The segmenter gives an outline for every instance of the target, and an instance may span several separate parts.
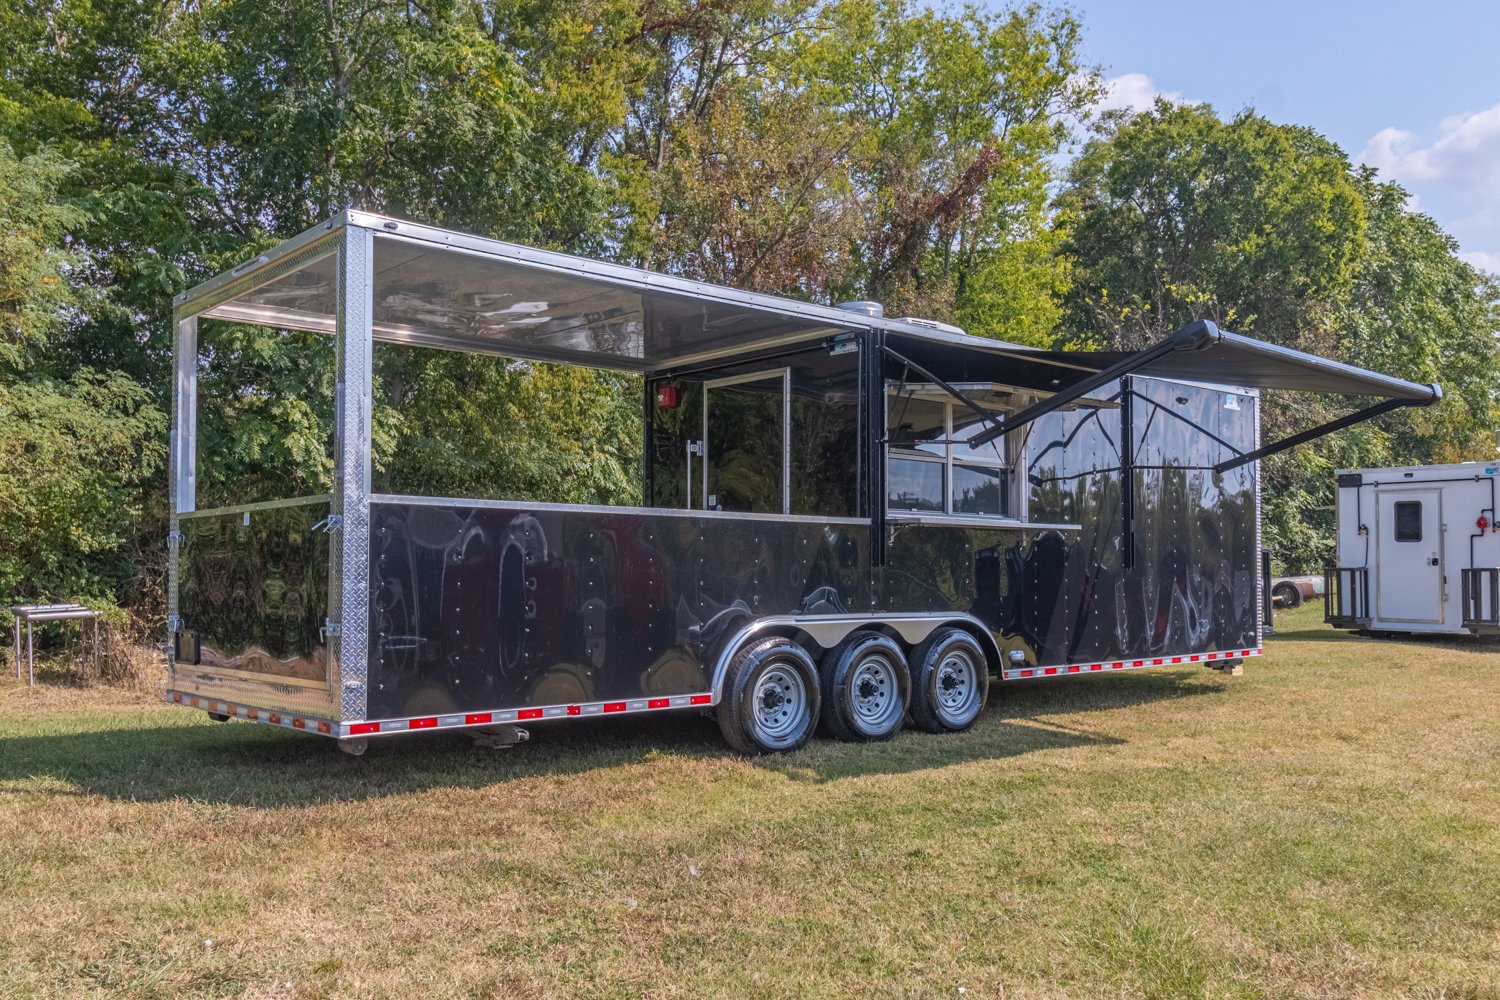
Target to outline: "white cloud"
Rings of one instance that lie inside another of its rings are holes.
[[[1462,185],[1473,193],[1500,202],[1500,103],[1483,111],[1452,116],[1440,122],[1438,138],[1425,146],[1413,132],[1393,127],[1383,129],[1370,139],[1359,156],[1360,161],[1376,168],[1383,174],[1404,184],[1437,183]]]
[[[1478,269],[1500,276],[1500,254],[1491,253],[1486,251],[1468,251],[1459,254],[1460,258]]]
[[[1432,215],[1468,248],[1461,256],[1476,267],[1500,275],[1500,254],[1475,247],[1500,245],[1500,103],[1484,110],[1455,115],[1438,122],[1436,137],[1428,141],[1409,130],[1395,127],[1384,128],[1369,139],[1357,159],[1377,169],[1384,178],[1395,180],[1412,192],[1408,207]]]
[[[1149,76],[1143,73],[1133,72],[1107,78],[1104,82],[1104,94],[1097,107],[1099,111],[1126,109],[1136,112],[1148,111],[1153,107],[1155,99],[1160,97],[1174,103],[1182,103],[1185,99],[1180,91],[1162,91]]]

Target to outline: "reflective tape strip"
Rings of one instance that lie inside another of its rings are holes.
[[[1136,669],[1170,664],[1175,665],[1260,656],[1264,654],[1263,648],[1223,651],[1139,660],[1129,660],[1006,669],[1001,676],[1006,680],[1026,679],[1038,677],[1065,676],[1070,674],[1113,670]]]
[[[306,717],[271,711],[262,708],[240,705],[215,699],[205,699],[178,691],[167,691],[165,697],[170,703],[200,709],[213,714],[274,726],[304,731],[313,731],[325,735],[333,735],[338,725],[331,721],[310,716]]]
[[[167,701],[264,724],[344,738],[434,729],[456,729],[487,726],[535,720],[623,714],[710,706],[715,703],[712,693],[704,693],[604,702],[598,702],[446,715],[344,723],[287,714],[169,691],[166,695]]]
[[[344,737],[366,735],[387,735],[421,729],[458,729],[542,720],[581,718],[708,706],[714,703],[712,693],[701,693],[619,701],[580,703],[407,719],[398,719],[346,724],[338,734]]]

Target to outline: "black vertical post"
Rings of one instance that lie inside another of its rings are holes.
[[[655,402],[655,386],[651,378],[643,376],[643,406],[642,499],[642,506],[649,507],[655,506],[653,488],[654,444],[653,439],[653,421]]]
[[[1263,627],[1264,633],[1269,634],[1274,632],[1272,591],[1271,585],[1272,579],[1271,556],[1268,550],[1262,549],[1260,553],[1261,560],[1261,606]]]
[[[866,332],[862,342],[861,365],[863,388],[863,427],[865,438],[864,459],[864,504],[871,521],[871,566],[878,567],[885,565],[887,539],[884,453],[886,448],[884,357],[885,333],[881,329]]]
[[[1122,520],[1121,525],[1122,567],[1127,570],[1133,569],[1135,562],[1135,533],[1134,529],[1135,501],[1135,447],[1133,427],[1133,380],[1129,375],[1120,379],[1120,463]]]

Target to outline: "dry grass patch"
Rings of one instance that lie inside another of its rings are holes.
[[[207,718],[121,693],[0,685],[0,947],[8,996],[734,996],[1011,997],[1500,997],[1500,653],[1495,646],[1367,641],[1327,631],[1308,609],[1282,618],[1282,633],[1239,679],[1185,670],[1002,685],[976,732],[947,739],[906,732],[890,745],[852,746],[820,741],[795,755],[754,761],[729,756],[710,721],[692,717],[537,728],[531,744],[504,753],[474,749],[460,736],[385,742],[357,761],[310,737]]]

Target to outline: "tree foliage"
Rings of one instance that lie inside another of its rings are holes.
[[[0,592],[10,597],[109,596],[133,582],[141,514],[150,503],[144,492],[161,466],[166,421],[147,390],[125,377],[80,367],[59,378],[48,350],[71,325],[82,321],[97,297],[90,285],[87,256],[67,242],[67,233],[81,222],[84,214],[57,194],[68,175],[68,164],[47,149],[17,158],[8,142],[0,137],[0,317],[5,329],[0,342]]]
[[[166,422],[147,391],[122,376],[79,371],[66,383],[43,378],[0,385],[0,593],[22,598],[139,596],[132,591],[139,565],[139,520],[152,504],[151,488],[165,458]]]
[[[652,5],[642,25],[655,57],[641,90],[631,97],[624,129],[606,162],[622,197],[618,238],[623,253],[640,263],[759,290],[823,299],[872,298],[894,311],[950,320],[961,315],[980,321],[988,333],[1042,344],[1048,338],[1067,270],[1052,254],[1046,209],[1053,157],[1095,92],[1094,78],[1079,65],[1079,25],[1071,16],[1033,6],[1006,12],[931,10],[906,0],[752,0],[724,5]]]

